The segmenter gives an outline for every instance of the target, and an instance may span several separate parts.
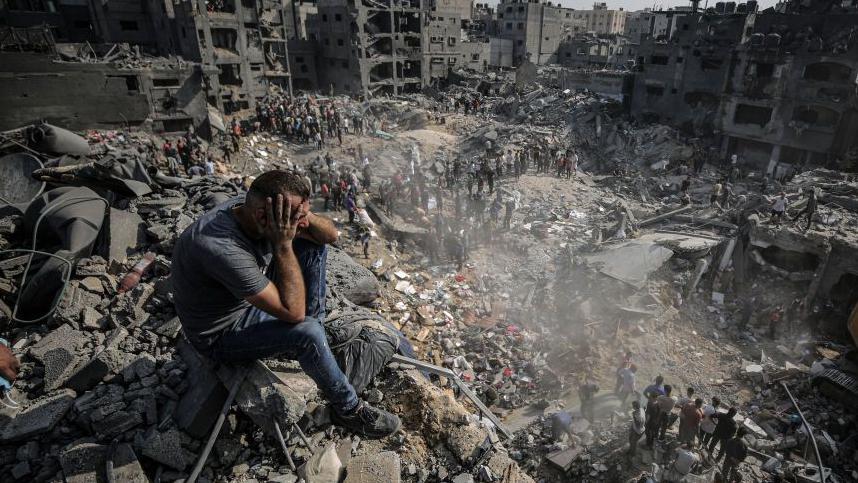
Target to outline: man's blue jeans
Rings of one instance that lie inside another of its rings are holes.
[[[303,273],[307,293],[305,318],[303,322],[294,324],[282,321],[255,307],[250,307],[233,327],[224,332],[214,346],[213,357],[221,362],[241,362],[278,356],[298,361],[306,374],[312,378],[336,411],[341,414],[348,412],[357,406],[358,399],[354,389],[336,362],[328,344],[324,328],[326,287],[325,279],[327,248],[302,239],[295,239],[293,246]]]

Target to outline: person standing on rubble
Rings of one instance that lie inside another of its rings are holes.
[[[577,153],[572,152],[567,162],[567,178],[571,179],[573,175],[577,177],[577,173],[579,158]]]
[[[503,227],[507,231],[511,229],[511,221],[514,211],[515,207],[515,203],[514,199],[510,198],[505,203],[505,211],[503,223]]]
[[[664,439],[668,428],[672,423],[671,417],[677,402],[677,399],[671,395],[672,389],[671,385],[664,385],[664,394],[657,398],[657,402],[659,409],[659,433],[658,437],[661,441]]]
[[[361,401],[339,367],[330,349],[322,322],[325,318],[325,281],[326,245],[337,241],[338,233],[334,223],[310,211],[308,190],[302,179],[293,172],[269,171],[256,178],[245,196],[232,199],[205,214],[184,231],[177,241],[173,252],[171,280],[175,298],[175,307],[185,333],[192,345],[201,353],[218,361],[230,364],[275,357],[297,360],[332,406],[331,416],[334,422],[350,431],[370,437],[383,437],[398,431],[400,423],[399,417]]]
[[[620,407],[624,408],[627,400],[629,396],[634,395],[633,403],[638,403],[640,396],[636,389],[636,374],[637,368],[634,364],[630,364],[629,367],[625,367],[619,370],[619,376],[621,380],[621,385],[618,394],[620,401]]]
[[[559,154],[556,161],[556,177],[560,179],[565,171],[566,161],[565,155]]]
[[[658,425],[659,407],[657,401],[657,395],[654,393],[644,393],[647,398],[647,402],[645,414],[646,416],[645,430],[646,438],[646,445],[648,448],[652,448],[658,432]]]
[[[710,441],[712,439],[716,424],[713,416],[717,414],[717,409],[720,405],[720,399],[716,396],[712,398],[711,404],[704,405],[702,409],[703,413],[703,419],[700,424],[701,434],[701,447],[705,447]]]
[[[654,383],[646,387],[643,392],[643,395],[648,398],[652,395],[656,397],[663,395],[665,393],[664,391],[663,376],[659,375],[654,379]]]
[[[713,185],[710,197],[710,205],[715,205],[721,195],[723,187],[720,180]]]
[[[800,212],[793,217],[793,221],[798,221],[802,215],[806,214],[806,218],[807,222],[805,229],[805,231],[809,230],[812,224],[813,217],[817,209],[817,196],[815,188],[810,188],[808,193],[808,197],[806,205]]]
[[[741,475],[738,471],[738,465],[747,458],[748,450],[747,445],[743,439],[746,434],[746,429],[743,427],[739,427],[734,437],[726,441],[724,445],[723,452],[726,456],[721,471],[722,481],[730,483],[742,480]]]
[[[737,424],[734,418],[738,411],[732,406],[725,415],[716,413],[712,416],[717,422],[713,435],[708,447],[710,458],[714,452],[716,446],[720,445],[720,450],[716,461],[719,461],[723,455],[725,444],[736,432],[737,428]]]
[[[578,388],[580,404],[580,410],[583,417],[592,423],[595,419],[594,404],[595,404],[594,397],[600,388],[592,379],[589,373],[579,386]]]
[[[786,196],[785,192],[781,191],[778,197],[774,200],[772,204],[770,221],[775,224],[776,228],[780,226],[780,222],[783,218],[785,214],[786,210]]]
[[[629,430],[629,448],[628,455],[630,459],[635,457],[638,444],[645,431],[646,421],[646,417],[643,409],[642,409],[638,400],[634,400],[632,403],[631,422]]]
[[[687,402],[681,409],[681,415],[679,429],[679,441],[688,444],[694,448],[696,438],[698,437],[701,422],[703,418],[703,413],[702,409],[703,403],[702,399],[698,398],[693,401]]]

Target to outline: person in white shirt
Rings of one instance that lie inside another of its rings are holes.
[[[772,204],[771,217],[771,221],[776,225],[774,226],[779,226],[781,220],[784,216],[786,209],[786,201],[785,192],[780,192],[779,196],[776,198]]]
[[[699,455],[692,451],[689,445],[685,444],[676,449],[676,458],[671,466],[666,470],[661,479],[662,482],[672,482],[676,483],[685,481],[685,478],[701,460]]]
[[[208,175],[213,175],[215,171],[215,167],[213,162],[210,157],[209,159],[208,156],[205,160],[204,164],[205,174]]]
[[[703,410],[704,418],[700,425],[702,434],[701,437],[701,445],[706,445],[712,438],[716,425],[716,423],[712,416],[717,414],[720,403],[720,399],[717,397],[712,397],[712,404],[707,404],[703,406]]]

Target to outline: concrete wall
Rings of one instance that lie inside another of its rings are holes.
[[[434,0],[430,9],[431,15],[444,17],[451,16],[455,16],[464,21],[470,21],[472,12],[473,0]]]
[[[489,65],[493,67],[513,67],[513,41],[510,39],[501,39],[503,38],[491,37],[489,43]]]
[[[633,77],[631,73],[620,74],[620,73],[604,71],[583,71],[577,70],[561,69],[558,73],[558,83],[561,89],[583,90],[584,89],[621,101],[631,94],[631,90]]]
[[[626,38],[618,36],[603,38],[585,37],[581,36],[561,42],[558,48],[556,62],[566,67],[579,68],[622,68],[626,66],[629,60],[635,60],[635,46],[629,44]]]
[[[140,125],[148,118],[153,120],[153,130],[159,130],[193,122],[199,126],[207,123],[207,112],[202,85],[202,71],[194,65],[179,68],[167,67],[156,69],[121,70],[109,64],[54,63],[49,55],[26,53],[0,53],[0,103],[3,107],[4,116],[0,116],[0,130],[12,129],[39,119],[45,119],[57,125],[74,130]]]

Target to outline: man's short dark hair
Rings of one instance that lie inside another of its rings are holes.
[[[310,194],[309,187],[303,177],[292,171],[274,170],[263,173],[252,182],[247,194],[263,200],[269,197],[273,200],[279,194],[290,194],[299,196],[303,198],[309,198]]]

